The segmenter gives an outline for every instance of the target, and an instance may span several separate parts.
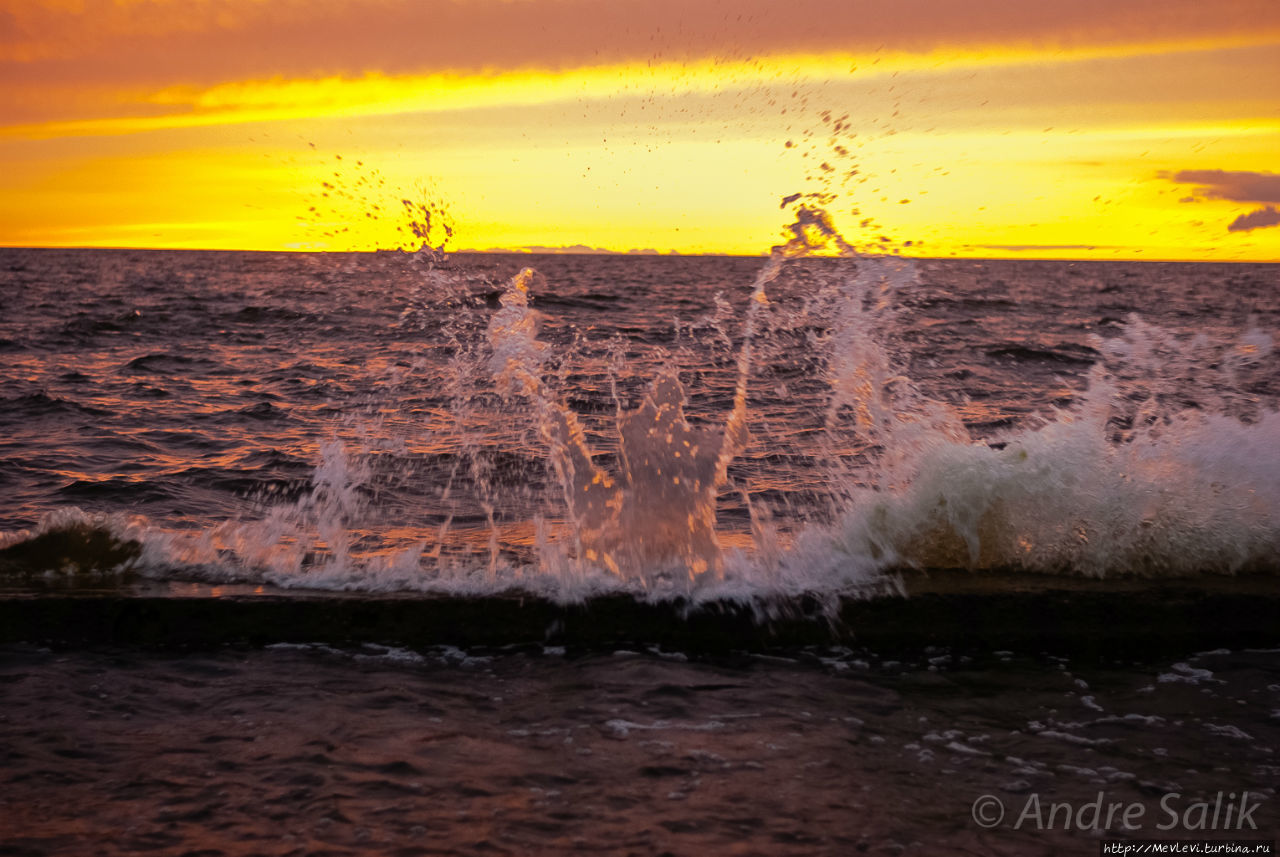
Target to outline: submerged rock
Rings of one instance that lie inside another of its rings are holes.
[[[75,574],[98,574],[126,570],[141,555],[141,544],[135,540],[121,538],[108,530],[83,523],[78,523],[62,528],[45,531],[0,550],[0,575],[30,575],[48,572],[61,572]]]

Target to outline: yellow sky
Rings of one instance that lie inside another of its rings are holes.
[[[777,203],[792,193],[830,193],[829,210],[851,242],[930,256],[1280,260],[1280,3],[1083,0],[1062,11],[1023,4],[904,0],[895,3],[623,0],[317,0],[313,2],[234,0],[0,0],[0,245],[360,249],[393,246],[404,240],[401,198],[443,199],[456,228],[452,249],[587,246],[615,250],[759,253],[778,241],[786,216]]]

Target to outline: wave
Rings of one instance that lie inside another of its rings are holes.
[[[985,353],[988,357],[1007,358],[1019,361],[1056,363],[1086,365],[1093,365],[1099,358],[1098,352],[1091,348],[1071,345],[1034,347],[1020,344],[1008,344],[986,349]]]
[[[551,308],[589,308],[626,301],[602,291],[560,300],[541,276],[527,268],[490,300],[475,300],[467,274],[430,270],[432,286],[400,319],[428,318],[448,347],[448,371],[432,368],[431,402],[402,394],[403,424],[429,418],[430,430],[380,442],[325,441],[306,485],[303,458],[279,453],[221,468],[190,468],[178,477],[250,496],[239,516],[187,530],[136,519],[105,522],[60,510],[31,532],[0,539],[15,568],[122,567],[145,577],[268,584],[284,588],[467,595],[525,592],[563,603],[611,594],[692,601],[833,598],[899,591],[904,572],[953,568],[1015,581],[1032,574],[1101,579],[1280,573],[1280,415],[1270,383],[1278,361],[1269,333],[1249,328],[1230,341],[1168,331],[1131,316],[1085,345],[1002,341],[986,355],[1088,375],[1084,389],[1059,398],[1073,404],[1006,424],[999,419],[969,420],[960,407],[928,397],[906,372],[894,316],[914,301],[918,266],[894,257],[857,257],[832,266],[803,258],[808,241],[828,227],[813,211],[796,223],[795,239],[763,264],[742,307],[722,297],[713,315],[677,329],[666,345],[627,337],[623,327],[606,343],[544,330]],[[138,485],[116,481],[64,488],[75,501],[136,502]],[[286,409],[263,403],[235,412],[239,427],[286,420]],[[148,373],[191,368],[171,355],[153,353],[127,367]],[[802,395],[804,424],[775,426],[774,407]],[[630,363],[639,347],[658,353],[649,377],[638,377]],[[819,475],[796,488],[781,475],[799,461]],[[33,409],[70,407],[58,399],[28,403]],[[782,281],[799,265],[804,290]],[[261,490],[271,479],[290,483],[271,496]],[[785,506],[799,495],[813,496],[802,511]]]
[[[118,515],[87,514],[74,506],[47,513],[35,529],[0,535],[0,575],[119,575],[128,573],[142,555],[142,545],[138,538],[142,529],[137,523]]]
[[[194,366],[206,371],[219,368],[219,364],[207,358],[171,353],[153,353],[134,358],[126,362],[119,370],[125,374],[152,375],[170,375],[190,372]]]
[[[64,415],[105,416],[108,411],[68,400],[41,391],[20,396],[0,398],[0,420],[13,423],[23,422],[32,417],[42,417]]]
[[[940,435],[925,427],[877,485],[844,484],[837,518],[787,535],[758,520],[751,544],[720,545],[722,573],[688,583],[687,561],[677,553],[630,560],[649,564],[618,569],[575,556],[576,543],[545,520],[512,541],[527,545],[525,562],[495,557],[485,549],[492,535],[483,516],[442,522],[437,532],[416,530],[399,546],[371,535],[366,512],[375,495],[361,488],[370,475],[341,444],[329,445],[309,488],[293,501],[269,507],[260,520],[238,520],[196,531],[170,531],[137,519],[107,518],[64,510],[49,514],[33,532],[1,541],[0,569],[105,571],[119,566],[146,577],[271,584],[280,588],[473,596],[522,591],[559,602],[578,602],[613,593],[649,600],[784,600],[814,594],[834,597],[900,591],[899,575],[909,570],[960,569],[1016,579],[1026,574],[1113,579],[1280,573],[1280,470],[1273,452],[1280,447],[1280,413],[1268,409],[1249,422],[1221,414],[1183,414],[1153,431],[1119,442],[1105,408],[1064,410],[1038,428],[1006,433],[991,445]],[[448,550],[442,537],[451,523],[457,543]]]
[[[919,453],[906,484],[896,491],[856,491],[836,530],[834,545],[848,556],[873,557],[887,565],[1020,571],[1100,577],[1131,576],[1157,577],[1280,571],[1280,532],[1274,512],[1280,507],[1280,471],[1273,452],[1280,447],[1280,414],[1269,410],[1249,424],[1224,415],[1184,415],[1159,434],[1115,444],[1105,417],[1088,412],[1063,414],[1039,429],[1004,436],[999,449],[980,444],[940,442]]]

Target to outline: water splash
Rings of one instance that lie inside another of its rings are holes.
[[[893,585],[901,569],[951,567],[1002,573],[1054,573],[1095,576],[1273,572],[1280,567],[1279,423],[1273,382],[1280,362],[1269,333],[1251,326],[1234,341],[1175,333],[1131,316],[1120,333],[1081,348],[1099,359],[1073,405],[1025,418],[1018,428],[980,438],[970,436],[956,409],[927,395],[904,367],[903,309],[921,289],[917,262],[855,253],[812,196],[797,196],[784,242],[706,317],[674,320],[672,337],[594,339],[556,317],[568,298],[531,268],[504,282],[449,262],[440,243],[375,259],[402,267],[414,281],[393,331],[419,349],[368,393],[368,412],[349,406],[318,449],[315,474],[293,499],[255,498],[241,517],[206,529],[176,532],[133,522],[128,532],[145,546],[139,566],[148,574],[266,582],[289,587],[465,593],[521,590],[569,601],[618,590],[648,597],[767,599],[816,592],[827,596]],[[598,290],[620,312],[641,298],[615,282]],[[805,459],[792,486],[778,472],[775,455]],[[439,220],[428,210],[422,234],[438,234]],[[796,502],[797,483],[816,500]]]
[[[733,404],[720,425],[694,426],[685,418],[686,392],[677,371],[668,368],[653,378],[638,407],[627,410],[619,405],[615,418],[619,467],[612,473],[600,465],[576,414],[550,389],[543,376],[550,348],[537,338],[539,316],[530,306],[530,289],[542,279],[528,267],[514,277],[500,299],[501,307],[487,327],[492,356],[488,367],[505,397],[527,400],[536,416],[539,434],[545,442],[569,521],[571,549],[550,548],[554,540],[540,535],[543,568],[564,569],[583,562],[648,587],[672,580],[688,585],[724,581],[725,559],[716,528],[718,496],[727,484],[729,467],[749,443],[749,387],[760,314],[771,308],[766,288],[778,278],[788,260],[832,248],[845,255],[853,254],[823,210],[800,201],[788,231],[791,238],[775,248],[752,285],[736,359]],[[888,269],[869,259],[870,270],[886,277]],[[762,539],[769,537],[752,510],[755,528]],[[844,375],[837,360],[836,374]]]
[[[668,370],[654,379],[638,408],[617,413],[620,469],[611,474],[597,464],[577,415],[549,391],[541,376],[548,347],[537,339],[537,315],[529,306],[529,288],[538,275],[527,267],[513,278],[487,331],[494,355],[489,365],[505,395],[523,397],[531,402],[572,523],[576,557],[619,576],[648,582],[671,570],[691,583],[705,576],[718,580],[723,574],[722,557],[715,526],[717,495],[726,482],[728,465],[747,443],[747,390],[756,308],[768,304],[764,288],[777,274],[778,264],[771,260],[754,285],[738,367],[733,407],[721,427],[693,427],[685,417],[685,389],[676,372]],[[547,564],[564,565],[567,557],[560,555]]]
[[[1273,571],[1280,566],[1279,415],[1270,396],[1247,392],[1275,372],[1270,336],[1253,328],[1228,345],[1171,333],[1132,317],[1121,335],[1091,342],[1100,359],[1078,401],[984,440],[971,437],[955,409],[924,394],[906,371],[888,332],[899,326],[902,301],[918,288],[918,265],[901,257],[854,255],[821,210],[802,202],[786,242],[763,264],[740,307],[722,297],[713,316],[698,322],[717,344],[686,341],[640,363],[666,367],[637,382],[624,345],[571,338],[534,307],[555,286],[527,267],[490,298],[477,297],[465,275],[434,265],[425,268],[415,308],[400,317],[451,354],[438,383],[448,412],[433,428],[433,448],[449,450],[453,462],[429,495],[442,519],[395,543],[380,532],[370,451],[334,442],[324,446],[310,491],[250,522],[232,522],[192,542],[170,539],[149,556],[166,575],[175,563],[214,576],[264,580],[283,586],[466,593],[520,589],[567,601],[616,590],[654,597],[769,599],[807,593],[837,594],[896,587],[903,568],[959,568],[1010,573],[1053,573],[1096,577]],[[732,470],[774,436],[753,403],[766,394],[789,399],[785,383],[767,387],[803,342],[805,371],[822,389],[813,394],[811,447],[825,514],[773,508]],[[690,417],[691,365],[716,353],[732,396],[718,414]],[[614,406],[611,416],[582,412],[570,404],[590,365],[607,376]],[[775,283],[804,274],[802,301],[770,299]],[[724,506],[736,496],[750,526],[723,527]],[[834,249],[840,264],[814,267],[813,252]],[[627,404],[618,388],[623,378],[642,387]]]
[[[1093,576],[1171,576],[1275,570],[1280,563],[1280,465],[1273,451],[1280,447],[1280,411],[1225,384],[1227,377],[1246,371],[1269,353],[1266,335],[1251,329],[1235,344],[1214,347],[1200,336],[1182,340],[1134,317],[1120,338],[1093,343],[1106,357],[1091,370],[1088,389],[1078,406],[1049,413],[1038,426],[1004,433],[987,445],[935,432],[885,469],[894,484],[886,490],[855,489],[835,530],[833,544],[845,554],[874,557],[887,566],[948,567]]]

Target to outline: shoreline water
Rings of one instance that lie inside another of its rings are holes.
[[[22,855],[159,853],[344,855],[545,854],[661,855],[729,852],[748,855],[1096,855],[1102,842],[1275,841],[1280,825],[1276,794],[1277,654],[1217,649],[1144,662],[1117,654],[1111,662],[1006,650],[979,658],[939,648],[908,658],[846,650],[698,656],[657,648],[620,647],[588,654],[546,645],[499,652],[468,649],[278,644],[267,648],[164,652],[115,647],[54,651],[26,646],[0,645],[5,704],[0,714],[0,802],[8,851]],[[1248,825],[1200,815],[1227,793],[1249,804]],[[1096,818],[1087,809],[1096,803],[1129,813]],[[1035,807],[1069,807],[1049,825]]]

